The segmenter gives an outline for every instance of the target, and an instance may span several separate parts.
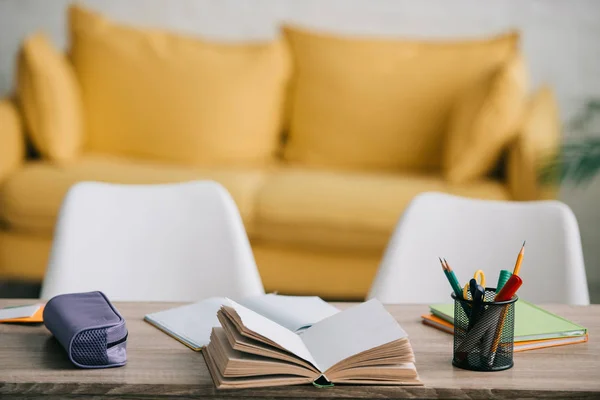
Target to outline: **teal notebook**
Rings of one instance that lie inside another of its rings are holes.
[[[521,341],[534,340],[551,339],[569,337],[583,336],[587,334],[587,329],[530,303],[523,300],[519,299],[515,305],[515,331],[514,336]],[[431,313],[453,324],[454,318],[454,304],[436,304],[430,306]]]

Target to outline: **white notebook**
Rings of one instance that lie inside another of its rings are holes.
[[[216,315],[222,305],[230,303],[226,298],[214,297],[194,303],[149,314],[145,316],[145,320],[197,352],[209,343],[212,328],[221,326]],[[339,312],[339,310],[318,297],[312,296],[287,296],[272,294],[263,295],[246,298],[237,302],[245,307],[273,321],[289,330],[300,334],[315,323],[320,321]]]
[[[28,318],[33,316],[40,308],[43,304],[36,304],[32,305],[11,307],[9,307],[0,309],[0,321],[15,319],[20,318]]]

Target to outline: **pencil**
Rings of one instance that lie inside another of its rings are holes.
[[[488,360],[488,364],[491,368],[493,365],[497,350],[500,342],[505,321],[506,317],[508,313],[508,308],[511,305],[507,305],[502,309],[500,317],[499,322],[496,327],[490,353],[490,356]]]
[[[503,328],[508,311],[508,307],[511,305],[506,305],[502,311],[498,325],[497,325],[495,333],[489,360],[488,360],[490,368],[493,365],[496,353],[501,337]],[[524,254],[524,249],[526,241],[524,241],[521,249],[518,255],[514,270],[512,275],[518,275],[520,269]]]
[[[442,266],[451,285],[453,290],[458,298],[462,300],[462,288],[457,277],[452,269],[446,260],[447,259],[443,259],[443,263],[441,259],[440,258],[440,262],[442,262]]]
[[[514,268],[513,275],[518,275],[520,270],[520,269],[524,254],[524,250],[526,241],[524,241],[521,249],[518,255],[516,263]]]

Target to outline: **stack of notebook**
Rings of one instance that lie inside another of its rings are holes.
[[[43,316],[44,304],[33,304],[35,305],[18,306],[8,307],[0,309],[0,323],[43,323]]]
[[[220,308],[217,315],[221,326],[212,329],[209,346],[202,350],[210,372],[217,387],[223,389],[279,386],[312,383],[318,387],[337,383],[392,385],[421,385],[414,363],[414,356],[407,334],[376,299],[331,315],[299,333],[288,328],[279,323],[233,301],[229,301]]]
[[[515,305],[515,317],[514,352],[585,342],[588,340],[587,329],[523,300],[519,299]],[[453,325],[454,317],[454,304],[440,304],[430,306],[431,314],[422,316],[424,323],[449,333],[453,335],[454,329]]]

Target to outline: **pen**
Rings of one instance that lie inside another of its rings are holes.
[[[511,271],[506,270],[502,270],[501,269],[496,288],[496,293],[499,293],[504,286],[508,280],[512,275]]]
[[[518,289],[519,289],[523,282],[520,276],[513,274],[508,280],[501,290],[495,295],[494,301],[506,301],[511,299],[516,293]]]

